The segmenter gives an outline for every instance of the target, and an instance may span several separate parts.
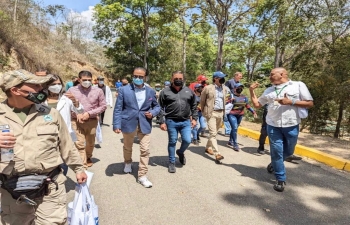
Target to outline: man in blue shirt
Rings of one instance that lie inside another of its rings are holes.
[[[115,84],[115,88],[117,89],[121,87],[122,86],[123,86],[121,81],[120,80],[119,78],[118,80]]]
[[[67,92],[68,90],[68,89],[74,86],[74,84],[78,79],[78,77],[77,76],[73,76],[71,81],[67,82],[65,87],[66,89]]]

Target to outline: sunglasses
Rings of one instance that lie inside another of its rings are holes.
[[[184,79],[182,78],[174,78],[174,81],[178,80],[182,81]]]

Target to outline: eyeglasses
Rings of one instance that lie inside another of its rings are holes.
[[[145,77],[143,76],[137,75],[133,75],[133,79],[134,78],[138,79],[136,78],[140,79],[143,79]]]
[[[182,81],[184,79],[182,78],[174,78],[174,81],[178,80]]]
[[[83,81],[92,81],[92,79],[80,79]]]

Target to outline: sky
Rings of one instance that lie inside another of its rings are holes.
[[[72,10],[78,12],[88,11],[89,10],[89,6],[93,6],[101,2],[98,0],[38,0],[38,2],[41,2],[45,5],[63,5]]]

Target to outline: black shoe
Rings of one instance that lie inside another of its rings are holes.
[[[274,189],[275,190],[279,192],[283,192],[285,187],[286,183],[285,181],[276,181],[276,185],[275,183],[273,187]]]
[[[266,153],[265,152],[264,149],[259,148],[258,147],[257,152],[262,155]]]
[[[176,152],[177,156],[178,155],[180,163],[183,165],[187,164],[186,163],[186,159],[183,153],[180,153],[178,149]]]
[[[199,145],[199,142],[196,140],[194,140],[191,142],[195,145]]]
[[[201,141],[198,137],[197,142],[200,143],[201,143]]]
[[[290,162],[292,162],[294,160],[300,160],[303,158],[293,155],[290,156],[285,159],[285,161]]]
[[[169,163],[168,168],[168,172],[171,173],[175,173],[176,171],[175,164],[173,163]]]
[[[267,170],[268,173],[273,173],[274,171],[274,169],[271,163],[269,165],[268,163]]]

